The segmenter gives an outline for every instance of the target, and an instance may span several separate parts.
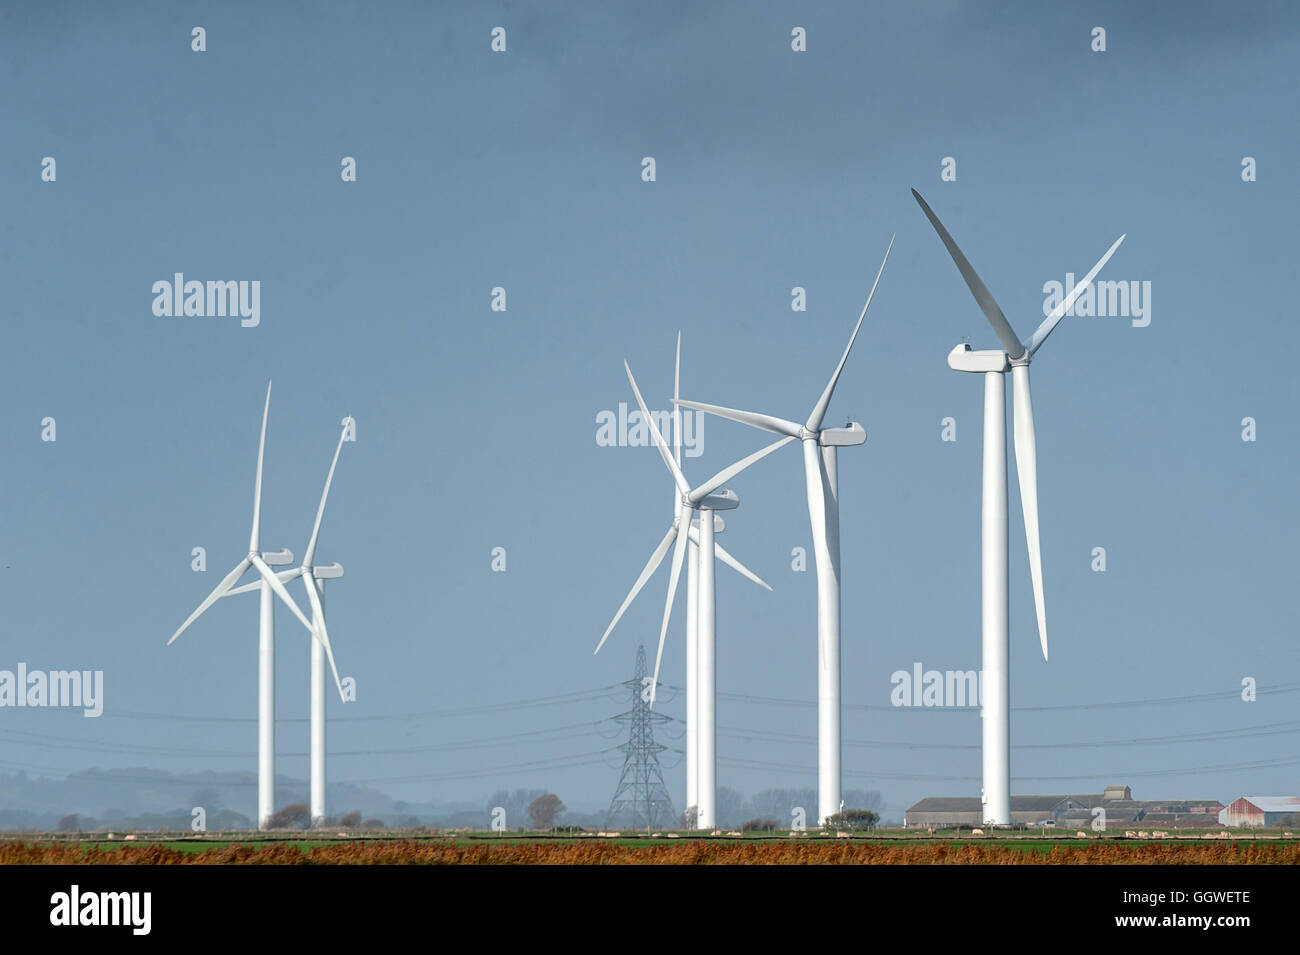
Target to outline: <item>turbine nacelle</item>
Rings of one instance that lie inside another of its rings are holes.
[[[311,572],[313,577],[318,580],[334,579],[341,578],[344,574],[344,570],[341,564],[335,562],[328,565],[318,565],[311,568]]]
[[[842,428],[826,428],[821,430],[817,436],[818,442],[822,447],[842,447],[862,445],[868,440],[865,430],[859,422],[849,422],[847,426]]]
[[[280,566],[291,565],[294,559],[293,551],[283,547],[281,550],[273,552],[264,552],[261,554],[262,558],[268,565],[275,566]]]
[[[947,361],[950,368],[957,371],[974,373],[1005,372],[1010,369],[1010,359],[1004,350],[973,350],[969,344],[958,344],[949,354]]]
[[[739,498],[733,491],[724,488],[709,494],[695,502],[693,507],[714,511],[736,509],[739,505]]]

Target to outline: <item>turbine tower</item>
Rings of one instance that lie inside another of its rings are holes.
[[[686,807],[698,809],[699,801],[699,740],[702,734],[716,740],[716,682],[711,680],[707,699],[701,699],[699,672],[701,663],[698,636],[700,561],[700,518],[694,518],[691,523],[687,557],[686,645]],[[715,540],[714,548],[717,557],[736,571],[768,591],[773,588],[737,560]],[[673,405],[673,454],[679,469],[682,463],[682,419],[680,407]],[[677,338],[673,400],[680,398],[681,335],[679,331]],[[725,522],[721,515],[714,514],[713,531],[715,535],[725,530]],[[680,498],[674,483],[673,493],[674,515],[679,517],[681,505]],[[715,672],[713,647],[709,647],[710,657],[706,664],[711,673]],[[708,721],[702,725],[702,713]]]
[[[619,823],[620,818],[628,818],[630,827],[637,829],[662,828],[674,818],[672,802],[664,782],[657,755],[668,748],[654,741],[653,724],[666,722],[672,718],[651,710],[648,704],[645,646],[638,645],[634,678],[622,684],[631,690],[632,709],[613,718],[629,724],[629,740],[618,748],[626,754],[619,782],[607,813],[606,826],[611,828]]]
[[[1011,373],[1014,399],[1013,428],[1016,462],[1041,650],[1046,662],[1048,649],[1039,531],[1035,433],[1029,382],[1029,364],[1044,341],[1124,240],[1122,234],[1093,268],[1047,316],[1026,344],[1020,341],[986,286],[925,200],[913,188],[912,193],[939,236],[1005,350],[972,350],[969,344],[956,345],[947,358],[951,369],[985,376],[981,524],[982,612],[982,735],[983,821],[990,825],[1010,825],[1009,706],[1008,544],[1005,374]]]
[[[699,554],[696,619],[699,734],[696,739],[698,804],[698,827],[711,828],[715,825],[716,803],[716,683],[715,679],[716,615],[714,596],[714,562],[717,552],[714,536],[715,510],[733,509],[740,504],[737,495],[721,486],[762,458],[793,439],[786,436],[726,468],[696,488],[691,488],[646,406],[626,361],[625,369],[640,410],[663,461],[671,473],[679,496],[673,521],[612,620],[596,648],[598,652],[633,599],[673,547],[673,559],[661,627],[650,701],[651,706],[655,699],[666,634],[685,553],[695,514],[699,513],[698,536]]]
[[[168,640],[169,645],[220,598],[234,592],[260,591],[259,626],[258,781],[258,826],[264,828],[274,808],[274,628],[272,592],[285,603],[308,629],[314,629],[288,593],[279,577],[270,570],[270,564],[285,564],[294,558],[288,550],[263,554],[260,549],[260,504],[264,451],[271,387],[268,382],[259,442],[253,515],[248,554],[218,585]],[[262,579],[233,591],[233,586],[249,567],[255,567]]]
[[[321,825],[327,817],[326,792],[326,762],[327,758],[326,735],[326,654],[321,641],[312,641],[310,665],[310,772],[309,801],[312,825]],[[318,618],[324,632],[324,580],[342,578],[344,571],[339,563],[326,566],[313,566],[304,579],[316,593],[313,616]],[[340,697],[345,700],[340,681],[339,686]]]
[[[818,822],[838,812],[841,796],[840,565],[837,447],[862,445],[867,437],[861,425],[853,421],[844,428],[823,428],[823,423],[837,383],[866,314],[893,245],[892,237],[862,312],[836,369],[803,425],[786,419],[682,399],[674,403],[802,441],[806,487],[817,574],[818,674]]]

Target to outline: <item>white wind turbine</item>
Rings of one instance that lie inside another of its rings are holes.
[[[319,824],[326,816],[326,746],[325,667],[327,660],[334,677],[341,699],[346,700],[333,656],[324,614],[324,580],[343,576],[343,568],[337,564],[316,567],[313,563],[325,508],[340,452],[348,432],[350,418],[345,418],[341,435],[334,454],[321,497],[311,535],[300,566],[275,575],[281,583],[302,577],[312,609],[311,627],[315,638],[311,643],[310,684],[310,811],[313,824]],[[228,591],[225,596],[247,592],[261,584],[256,583]]]
[[[716,741],[716,719],[715,644],[702,647],[698,639],[700,548],[699,517],[691,521],[687,553],[686,648],[686,710],[686,807],[699,807],[699,739],[703,736]],[[717,558],[769,592],[771,587],[715,542],[714,547]],[[681,435],[682,427],[680,409],[673,405],[673,454],[679,469],[682,463]],[[680,378],[681,334],[677,338],[673,399],[679,398]],[[682,508],[681,498],[674,481],[673,497],[674,521],[680,520]],[[725,522],[720,514],[713,514],[714,535],[725,530]],[[700,677],[701,667],[709,676],[706,690],[702,690]],[[611,632],[619,617],[610,626]]]
[[[234,585],[247,569],[256,567],[261,579],[240,589],[240,593],[258,588],[262,593],[259,616],[258,789],[258,825],[264,827],[273,810],[274,794],[274,642],[272,592],[284,602],[308,629],[314,628],[293,600],[277,575],[270,570],[269,562],[281,564],[293,559],[290,551],[263,555],[260,550],[260,505],[264,451],[271,386],[269,381],[259,442],[252,527],[248,554],[214,589],[168,640],[169,646],[200,616],[219,599],[232,591]]]
[[[867,439],[863,427],[855,421],[843,428],[823,428],[823,423],[837,383],[866,314],[893,245],[892,237],[862,312],[837,367],[804,424],[780,418],[693,401],[678,400],[678,404],[802,441],[808,505],[817,573],[818,678],[818,821],[822,821],[838,812],[841,804],[840,607],[840,567],[837,447],[861,445]]]
[[[1012,376],[1014,445],[1040,643],[1046,661],[1048,650],[1039,532],[1035,434],[1029,382],[1029,363],[1044,341],[1124,240],[1122,234],[1092,269],[1046,317],[1026,344],[1020,341],[986,286],[925,200],[913,188],[912,193],[940,237],[1005,350],[972,351],[969,344],[958,345],[948,355],[948,365],[954,370],[985,375],[981,527],[982,607],[982,761],[984,822],[993,825],[1010,825],[1009,709],[1008,544],[1005,375],[1009,370]]]
[[[697,828],[711,828],[716,825],[716,681],[715,677],[716,611],[714,596],[714,559],[721,553],[715,542],[715,511],[737,508],[739,497],[721,486],[768,454],[792,440],[785,437],[727,467],[696,488],[691,488],[648,410],[626,361],[625,369],[642,415],[656,446],[676,485],[675,513],[671,525],[649,559],[595,649],[598,653],[625,611],[661,563],[672,545],[673,558],[651,689],[651,706],[655,699],[666,634],[688,540],[697,537],[698,555],[696,607],[697,679],[697,709],[699,728],[696,741]],[[761,584],[766,585],[728,556],[723,560]],[[698,527],[692,527],[697,511],[699,515]]]

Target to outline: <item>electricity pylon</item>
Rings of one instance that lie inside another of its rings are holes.
[[[637,651],[634,679],[622,683],[631,693],[632,709],[613,718],[630,724],[628,741],[619,747],[626,755],[619,782],[608,811],[606,825],[609,829],[624,820],[626,825],[638,829],[662,828],[675,821],[672,803],[663,779],[658,755],[669,747],[654,743],[653,724],[667,722],[672,718],[649,708],[652,679],[647,673],[645,649],[642,644]]]

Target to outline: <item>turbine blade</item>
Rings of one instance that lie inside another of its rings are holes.
[[[772,591],[772,587],[742,564],[721,546],[715,542],[715,556],[736,571],[767,590]],[[697,542],[698,532],[692,527],[692,540]]]
[[[255,484],[255,496],[253,517],[249,548],[250,553],[260,552],[259,538],[260,534],[260,504],[262,481],[264,448],[272,383],[268,380],[268,387],[265,402],[259,443]]]
[[[942,240],[979,305],[989,321],[1007,353],[1014,360],[1024,355],[1025,349],[989,291],[946,229],[930,207],[914,188],[912,193]]]
[[[1015,455],[1019,482],[1040,642],[1044,658],[1048,659],[1048,647],[1040,548],[1035,433],[1030,392],[1028,365],[1017,365],[1012,367],[1014,409],[1013,416]]]
[[[305,627],[310,630],[314,629],[312,624],[293,600],[287,590],[276,575],[259,555],[255,554],[250,558],[253,565],[270,585],[276,594],[290,609]]]
[[[312,608],[312,617],[314,625],[312,629],[313,637],[321,643],[326,653],[338,690],[341,700],[346,701],[332,651],[327,629],[323,610],[316,587],[316,581],[308,574],[303,577],[307,590],[310,604]]]
[[[798,438],[801,429],[800,425],[785,419],[698,402],[683,400],[675,400],[675,404],[701,411],[774,433]]]
[[[667,532],[650,557],[639,576],[604,633],[593,653],[598,653],[629,606],[662,562],[666,553],[676,534],[676,527],[671,525]]]
[[[1068,295],[1042,322],[1031,338],[1028,348],[1029,354],[1033,356],[1062,318],[1070,309],[1079,296],[1085,291],[1099,271],[1108,261],[1127,236],[1123,233],[1084,278],[1078,282]]]
[[[327,477],[319,504],[315,521],[303,561],[303,566],[310,567],[313,561],[324,511],[338,460],[347,432],[348,427],[344,426],[337,445]]]
[[[819,431],[829,406],[836,385],[855,341],[873,297],[896,237],[896,233],[891,239],[858,321],[839,362],[825,389],[807,420],[806,426],[808,430]]]
[[[680,469],[682,459],[681,446],[681,414],[680,407],[675,403],[680,396],[680,366],[681,334],[679,330],[677,341],[674,382],[674,416],[673,420],[674,440],[674,454],[677,465]]]
[[[689,485],[663,439],[653,418],[649,413],[627,362],[625,360],[625,369],[633,390],[643,417],[650,428],[653,440],[662,458],[672,474],[681,494],[687,494],[690,490]]]
[[[678,522],[672,565],[657,653],[649,705],[653,707],[656,697],[662,658],[667,630],[689,536],[689,527],[694,513],[690,510],[684,510],[682,520]]]
[[[175,641],[194,621],[214,603],[223,596],[228,589],[241,577],[251,564],[249,559],[245,558],[223,579],[176,631],[167,642],[167,646]]]
[[[223,598],[259,590],[264,585],[260,577],[251,583],[230,589],[223,594]],[[302,568],[298,567],[276,573],[282,583],[293,580],[302,573]]]
[[[697,503],[709,494],[721,487],[734,477],[757,461],[793,440],[793,437],[784,437],[722,470],[696,489],[690,491],[688,497],[692,503]]]

